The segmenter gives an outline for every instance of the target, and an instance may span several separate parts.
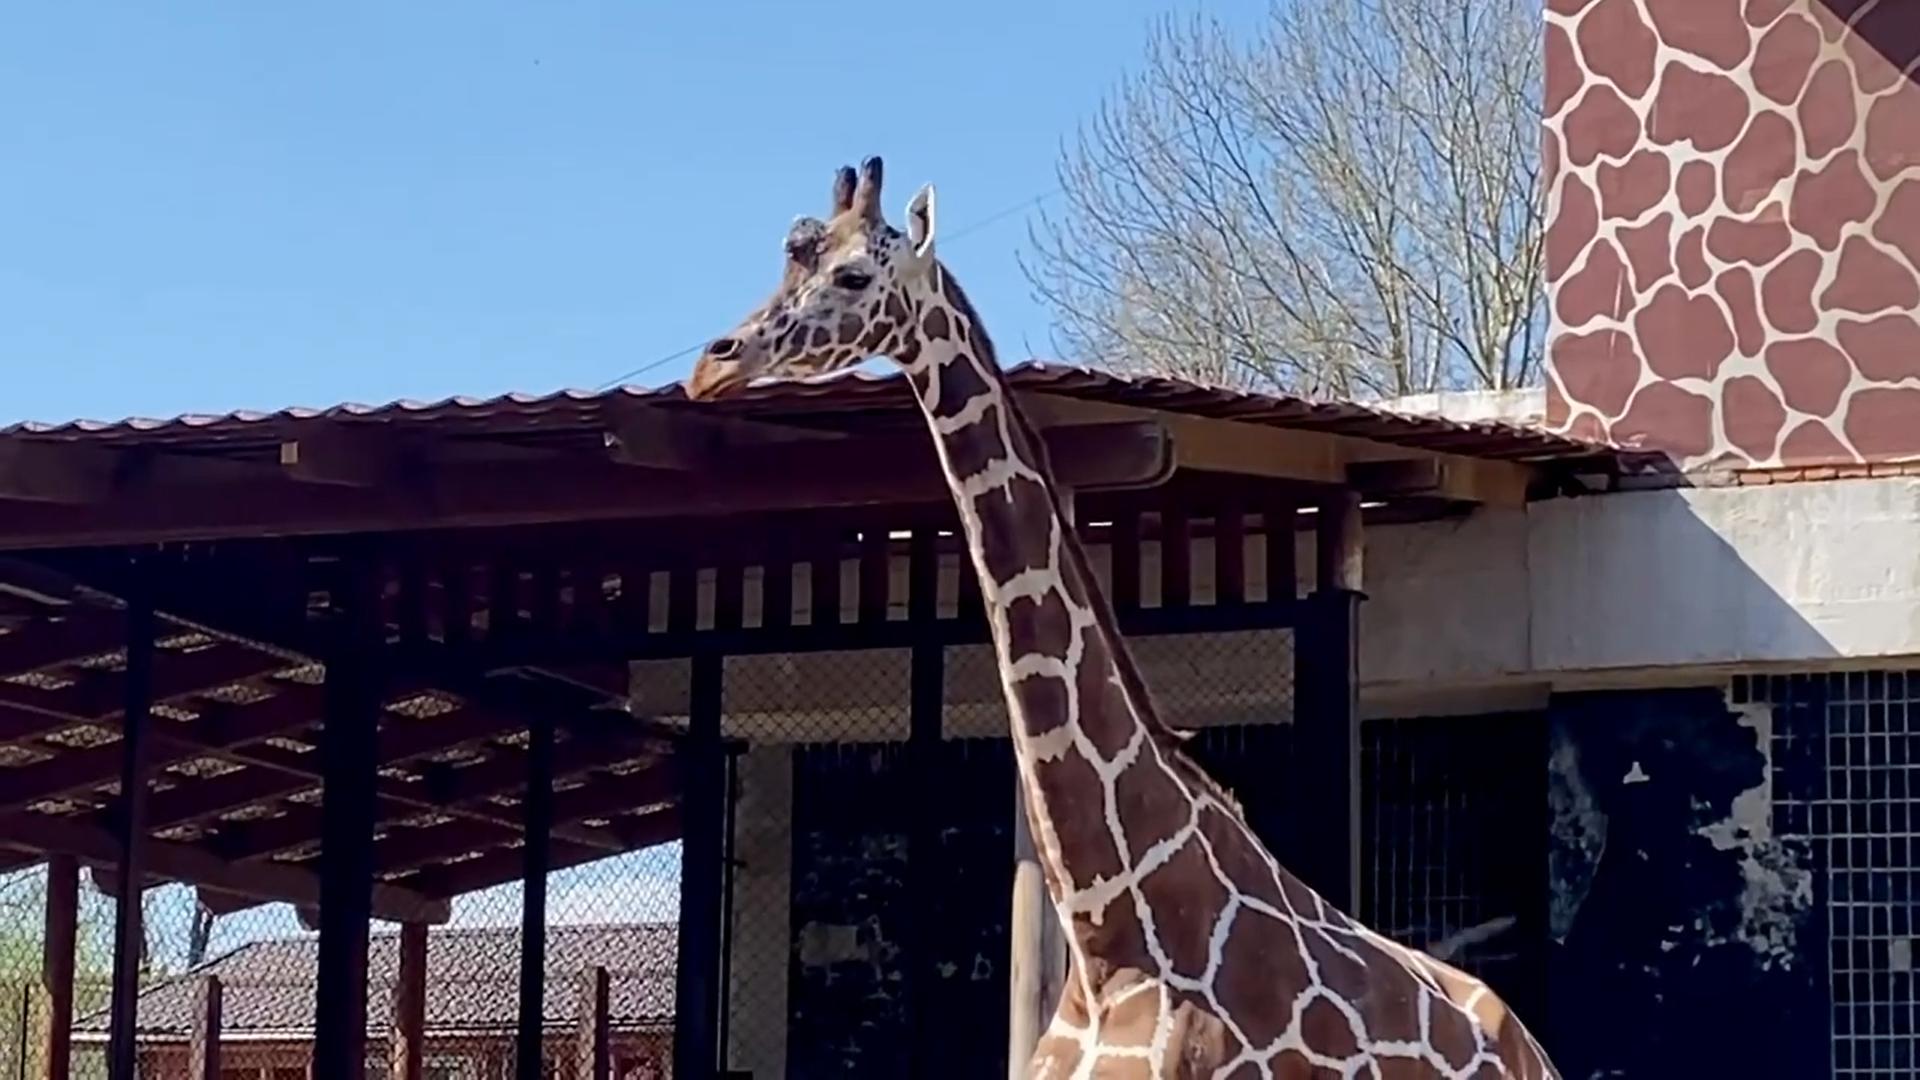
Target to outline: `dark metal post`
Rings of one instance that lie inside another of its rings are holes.
[[[69,1080],[71,1069],[71,1050],[78,888],[78,865],[71,856],[56,855],[49,859],[46,904],[46,930],[43,961],[43,980],[49,1002],[43,1055],[47,1080]]]
[[[1360,749],[1358,707],[1358,607],[1362,598],[1362,535],[1359,495],[1344,490],[1321,504],[1317,516],[1316,590],[1307,601],[1296,646],[1297,683],[1296,752],[1299,790],[1316,826],[1302,840],[1301,874],[1306,883],[1339,909],[1354,914],[1360,898]]]
[[[721,931],[726,777],[721,735],[723,656],[703,651],[692,658],[689,738],[685,747],[682,798],[682,876],[673,1075],[679,1080],[707,1080],[716,1075],[720,1056],[718,1011],[722,937]]]
[[[384,638],[377,567],[364,553],[357,552],[343,565],[334,596],[338,609],[325,681],[325,721],[322,742],[322,824],[320,929],[316,995],[316,1028],[313,1074],[320,1077],[360,1080],[365,1073],[366,975],[373,867],[372,846],[377,775],[377,724],[381,693],[379,664]]]
[[[120,794],[114,824],[120,849],[114,945],[113,990],[109,1031],[109,1075],[112,1080],[136,1080],[136,1020],[143,938],[142,904],[147,840],[148,748],[155,622],[150,561],[137,556],[130,569],[126,594],[126,644]]]
[[[547,917],[547,885],[552,817],[553,726],[550,718],[542,715],[530,722],[524,799],[523,894],[516,1070],[517,1080],[543,1080],[544,999]]]
[[[910,660],[908,764],[915,792],[938,790],[937,759],[943,737],[945,647],[938,636],[937,616],[938,560],[935,531],[923,528],[913,532],[909,550],[908,591],[909,621],[917,633]],[[936,1036],[932,1004],[935,969],[933,946],[938,937],[931,923],[938,888],[933,871],[939,860],[936,800],[922,797],[910,805],[908,845],[909,935],[907,946],[907,985],[909,1009],[909,1076],[936,1076],[940,1041]]]

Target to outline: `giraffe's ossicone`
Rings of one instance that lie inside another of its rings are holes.
[[[1388,940],[1327,905],[1279,865],[1249,829],[1235,801],[1185,754],[1156,711],[1058,499],[1042,450],[1003,381],[990,341],[966,297],[934,255],[935,201],[926,187],[909,202],[904,233],[887,224],[880,209],[881,161],[835,175],[830,217],[796,220],[786,240],[783,277],[775,294],[732,331],[710,344],[685,385],[690,398],[710,399],[738,391],[754,380],[811,377],[885,354],[902,366],[925,413],[982,589],[1037,849],[1070,952],[1069,985],[1031,1063],[1034,1077],[1536,1078],[1557,1076],[1531,1035],[1484,984],[1426,955]]]

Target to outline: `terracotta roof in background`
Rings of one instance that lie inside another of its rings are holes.
[[[281,1034],[291,1038],[307,1037],[314,1025],[314,998],[318,939],[309,936],[248,943],[192,972],[159,983],[141,994],[138,1025],[144,1037],[186,1038],[193,1024],[197,977],[212,974],[222,981],[222,1034],[230,1036]],[[549,1029],[573,1024],[578,973],[595,964],[609,969],[609,1015],[615,1028],[670,1028],[674,1011],[677,926],[645,923],[559,926],[548,928],[545,1019]],[[517,1021],[519,948],[517,928],[435,929],[429,931],[426,1026],[429,1033],[512,1033]],[[387,1032],[398,965],[398,933],[372,934],[368,958],[368,1030],[374,1034]],[[108,1017],[103,1010],[76,1022],[78,1035],[104,1037]]]
[[[607,420],[634,406],[689,407],[738,415],[808,421],[835,428],[907,419],[913,405],[904,379],[897,372],[873,373],[862,370],[818,380],[761,385],[727,401],[697,405],[686,402],[678,382],[657,388],[622,387],[604,390],[562,390],[544,394],[508,394],[490,398],[455,397],[436,402],[402,401],[379,405],[343,404],[328,407],[112,421],[29,422],[0,427],[0,435],[119,445],[160,445],[218,453],[263,447],[314,423],[371,424],[434,429],[433,434],[548,441],[599,434]],[[1015,389],[1278,427],[1341,434],[1420,449],[1507,460],[1610,466],[1630,460],[1634,453],[1500,420],[1461,421],[1407,414],[1353,402],[1332,402],[1208,386],[1164,377],[1125,375],[1033,360],[1006,371]]]

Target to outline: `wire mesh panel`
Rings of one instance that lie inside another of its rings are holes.
[[[1379,931],[1404,943],[1441,952],[1444,959],[1486,980],[1522,1015],[1541,1015],[1545,959],[1540,917],[1546,903],[1547,869],[1546,719],[1537,712],[1460,717],[1375,720],[1362,724],[1362,918]]]
[[[812,1064],[835,1052],[857,1056],[875,1045],[835,1026],[847,1023],[875,1031],[901,1014],[901,930],[885,917],[906,909],[902,899],[908,811],[915,794],[899,786],[906,773],[897,767],[909,732],[910,662],[905,648],[729,657],[724,670],[722,733],[745,744],[736,759],[726,947],[724,1043],[727,1067],[758,1076],[826,1075]]]

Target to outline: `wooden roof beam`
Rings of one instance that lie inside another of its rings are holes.
[[[92,506],[156,487],[173,489],[230,486],[259,481],[276,475],[271,467],[239,460],[158,450],[148,447],[125,449],[61,440],[16,435],[0,437],[0,501]]]
[[[152,733],[151,766],[157,772],[166,766],[232,747],[282,734],[312,724],[319,715],[320,688],[286,683],[274,697],[244,705],[200,706],[206,711],[190,725],[156,719]],[[123,747],[116,741],[79,749],[69,749],[48,760],[8,770],[4,787],[0,789],[0,811],[17,810],[41,801],[89,789],[118,779]]]
[[[463,464],[480,466],[532,462],[552,462],[558,455],[552,451],[481,438],[462,438],[452,435],[399,434],[392,426],[379,422],[358,423],[331,419],[302,420],[294,430],[294,437],[280,441],[279,464],[285,478],[302,483],[365,488],[394,487],[402,489],[419,488],[432,468]]]
[[[1021,395],[1021,406],[1034,423],[1048,429],[1064,424],[1128,421],[1160,423],[1172,435],[1181,468],[1332,486],[1353,486],[1350,468],[1361,465],[1363,475],[1386,466],[1408,469],[1426,468],[1412,463],[1432,462],[1433,489],[1417,493],[1457,501],[1499,506],[1523,506],[1536,470],[1523,463],[1420,450],[1352,436],[1201,417],[1133,406],[1090,401],[1033,390]]]
[[[308,869],[276,863],[238,864],[193,845],[149,839],[146,849],[146,864],[152,874],[262,901],[282,901],[301,906],[316,906],[320,899],[319,875]],[[113,868],[119,856],[118,844],[111,831],[93,825],[35,813],[0,813],[0,846],[33,852],[68,854],[97,867]],[[433,899],[405,887],[375,883],[373,913],[378,918],[406,922],[445,923],[450,915],[449,905],[442,899]]]
[[[425,895],[450,898],[518,879],[522,871],[523,856],[518,848],[495,852],[454,864],[431,867],[391,882]],[[681,834],[680,808],[673,806],[636,816],[620,825],[628,842],[627,851],[639,850],[675,839]],[[548,864],[550,872],[610,857],[613,853],[557,839],[551,845]]]
[[[0,517],[0,550],[254,536],[269,532],[282,536],[636,519],[938,502],[947,497],[930,441],[921,432],[895,436],[853,437],[730,454],[709,470],[662,471],[588,462],[560,469],[545,461],[427,470],[418,485],[404,488],[295,483],[282,476],[241,485],[180,489],[138,484],[104,507],[27,504]],[[1046,436],[1061,481],[1081,491],[1150,486],[1164,478],[1172,451],[1164,424],[1127,421],[1085,424]]]
[[[692,470],[707,468],[714,460],[744,449],[841,440],[847,437],[840,432],[719,415],[710,412],[637,405],[625,409],[609,425],[604,435],[609,459],[619,464],[669,470]]]

